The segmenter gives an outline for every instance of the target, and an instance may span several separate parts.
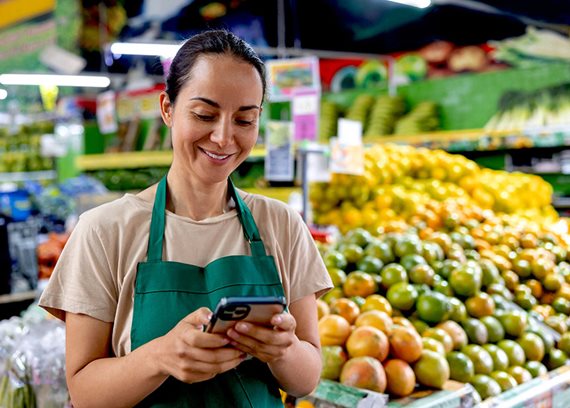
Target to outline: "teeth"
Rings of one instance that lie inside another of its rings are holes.
[[[226,158],[230,155],[217,155],[204,150],[205,153],[209,156],[215,159],[221,160]]]

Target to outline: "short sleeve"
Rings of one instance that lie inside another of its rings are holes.
[[[333,286],[331,279],[308,228],[299,215],[296,212],[291,219],[292,226],[291,231],[293,234],[291,250],[289,257],[290,291],[290,302],[292,303],[308,295],[313,294],[319,297],[329,291]]]
[[[91,219],[80,218],[60,256],[53,273],[39,301],[39,305],[61,320],[65,320],[65,313],[68,312],[87,315],[106,322],[113,322],[117,305],[118,293],[118,287],[108,254],[109,249],[102,240],[95,226],[91,224]]]

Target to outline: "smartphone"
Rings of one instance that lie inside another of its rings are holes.
[[[281,313],[285,310],[286,304],[286,299],[282,296],[270,296],[268,297],[227,297],[221,298],[217,305],[212,318],[206,329],[207,332],[214,333],[224,333],[239,321],[245,321],[270,326],[270,321],[273,315]]]

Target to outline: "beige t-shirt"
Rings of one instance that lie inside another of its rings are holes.
[[[106,322],[113,322],[112,347],[116,356],[124,356],[131,351],[130,335],[137,264],[146,260],[150,224],[153,203],[131,194],[126,193],[123,197],[82,214],[63,251],[47,287],[42,294],[39,304],[55,316],[64,320],[66,312],[85,314]],[[321,295],[332,287],[332,283],[308,229],[297,212],[283,203],[263,196],[250,194],[239,191],[255,220],[268,253],[274,257],[281,279],[288,305],[310,294]],[[218,258],[231,255],[250,255],[249,245],[244,236],[241,224],[234,209],[222,215],[198,221],[166,211],[163,260],[203,266]]]

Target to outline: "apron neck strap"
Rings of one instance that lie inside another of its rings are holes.
[[[257,226],[249,209],[240,196],[234,186],[231,180],[228,177],[228,187],[231,197],[235,200],[237,213],[242,225],[245,237],[250,245],[252,256],[266,256],[265,248],[260,236]]]
[[[160,181],[157,188],[152,214],[149,237],[148,250],[148,262],[161,261],[162,257],[163,241],[165,225],[165,215],[167,187],[166,174]],[[266,256],[265,248],[252,215],[247,206],[239,195],[230,179],[228,177],[228,188],[231,196],[235,202],[239,220],[241,222],[245,237],[250,245],[252,256]]]
[[[157,188],[153,207],[150,230],[148,248],[148,261],[150,262],[163,260],[162,259],[163,239],[165,226],[166,190],[166,174],[160,181]]]

